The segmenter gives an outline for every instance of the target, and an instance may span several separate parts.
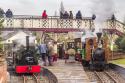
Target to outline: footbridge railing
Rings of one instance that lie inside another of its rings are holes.
[[[103,29],[103,31],[105,31],[111,34],[115,34],[119,36],[123,36],[125,33],[125,24],[117,20],[108,20],[106,23],[106,28]]]
[[[4,25],[4,27],[9,28],[11,27],[16,28],[28,28],[26,27],[31,28],[76,28],[74,29],[78,28],[82,29],[82,28],[86,29],[90,29],[94,27],[94,23],[91,17],[85,17],[82,19],[60,19],[60,17],[56,16],[57,17],[51,16],[50,16],[46,19],[42,19],[42,17],[40,16],[32,16],[26,15],[28,16],[24,15],[25,16],[21,15],[16,15],[12,18],[5,18]]]

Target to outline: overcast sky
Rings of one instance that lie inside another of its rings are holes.
[[[63,2],[65,9],[65,10],[69,11],[72,10],[75,15],[77,11],[80,10],[81,10],[81,11],[84,17],[85,16],[91,16],[92,14],[92,10],[94,10],[93,7],[93,1],[97,1],[97,0],[1,0],[0,3],[0,7],[4,9],[6,11],[9,7],[13,12],[14,14],[19,15],[41,15],[42,11],[45,9],[47,10],[47,14],[50,16],[53,16],[56,10],[58,14],[60,7],[60,5],[61,1],[63,1]],[[116,16],[118,19],[123,20],[123,19],[125,16],[125,0],[111,0],[114,2],[109,4],[111,5],[109,6],[112,6]],[[108,1],[110,0],[106,0],[104,1]],[[98,6],[98,2],[97,5],[95,6]],[[101,3],[102,0],[100,0]]]

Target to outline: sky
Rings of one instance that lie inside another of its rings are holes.
[[[78,10],[81,10],[83,16],[92,16],[93,12],[94,9],[95,11],[97,7],[98,8],[98,4],[97,1],[100,1],[100,2],[105,3],[101,1],[104,1],[104,0],[2,0],[0,2],[0,7],[6,11],[7,9],[11,9],[15,15],[41,15],[44,9],[46,10],[48,15],[51,16],[53,16],[55,14],[55,10],[59,16],[59,13],[60,5],[61,1],[62,1],[64,6],[65,10],[69,11],[72,10],[74,15],[76,14]],[[117,19],[123,21],[123,20],[125,17],[125,0],[112,0],[112,4],[111,2],[109,5],[112,9],[115,14]],[[109,0],[105,0],[106,1],[111,1]],[[94,6],[93,5],[94,2]],[[96,7],[94,7],[95,5]],[[106,12],[105,10],[104,12]],[[101,8],[100,9],[101,11]]]

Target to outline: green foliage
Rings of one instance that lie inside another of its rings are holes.
[[[125,59],[117,59],[119,60],[115,60],[111,61],[111,63],[116,64],[125,64]]]
[[[120,44],[120,48],[125,52],[125,37],[121,40]]]
[[[0,50],[2,50],[3,46],[3,44],[0,44]]]
[[[3,16],[4,18],[4,13],[3,9],[0,8],[0,28],[3,28],[3,23],[4,21]],[[0,46],[0,50],[2,50],[3,45],[1,43]],[[0,44],[2,39],[0,36]],[[0,34],[1,36],[1,32],[0,30]]]
[[[123,38],[124,37],[118,37],[115,42],[115,43],[118,47],[120,50],[120,46],[122,45],[120,45]]]
[[[3,18],[4,16],[4,10],[0,8],[0,18]]]
[[[3,28],[3,24],[4,20],[3,18],[0,18],[0,28]]]
[[[116,44],[119,51],[121,51],[125,52],[125,37],[118,37],[115,42],[115,44]]]
[[[33,32],[33,35],[36,36],[38,34],[35,32]]]
[[[118,49],[119,49],[117,45],[114,45],[113,48],[114,51],[118,51]]]

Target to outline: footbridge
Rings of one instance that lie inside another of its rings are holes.
[[[62,31],[62,33],[65,32],[83,32],[85,28],[86,29],[90,29],[94,28],[94,23],[91,17],[85,17],[82,19],[60,19],[60,17],[57,17],[51,16],[46,19],[42,19],[42,17],[40,16],[26,16],[20,15],[16,15],[12,18],[5,18],[4,24],[4,28],[0,30],[8,31],[7,30],[9,31],[21,29],[22,30],[36,31],[51,32],[61,33]]]
[[[42,17],[40,16],[23,15],[16,15],[14,16],[12,17],[14,18],[4,18],[4,21],[3,26],[5,27],[0,30],[5,31],[9,31],[20,30],[35,31],[50,32],[59,33],[76,32],[82,32],[86,29],[93,30],[95,28],[94,19],[93,21],[92,17],[83,17],[83,19],[60,19],[60,17],[58,16],[50,16],[46,19],[42,19]],[[105,27],[103,29],[104,32],[111,34],[115,34],[119,36],[120,36],[124,35],[125,29],[125,24],[115,19],[113,20],[110,19],[103,23],[105,24],[101,26]]]

